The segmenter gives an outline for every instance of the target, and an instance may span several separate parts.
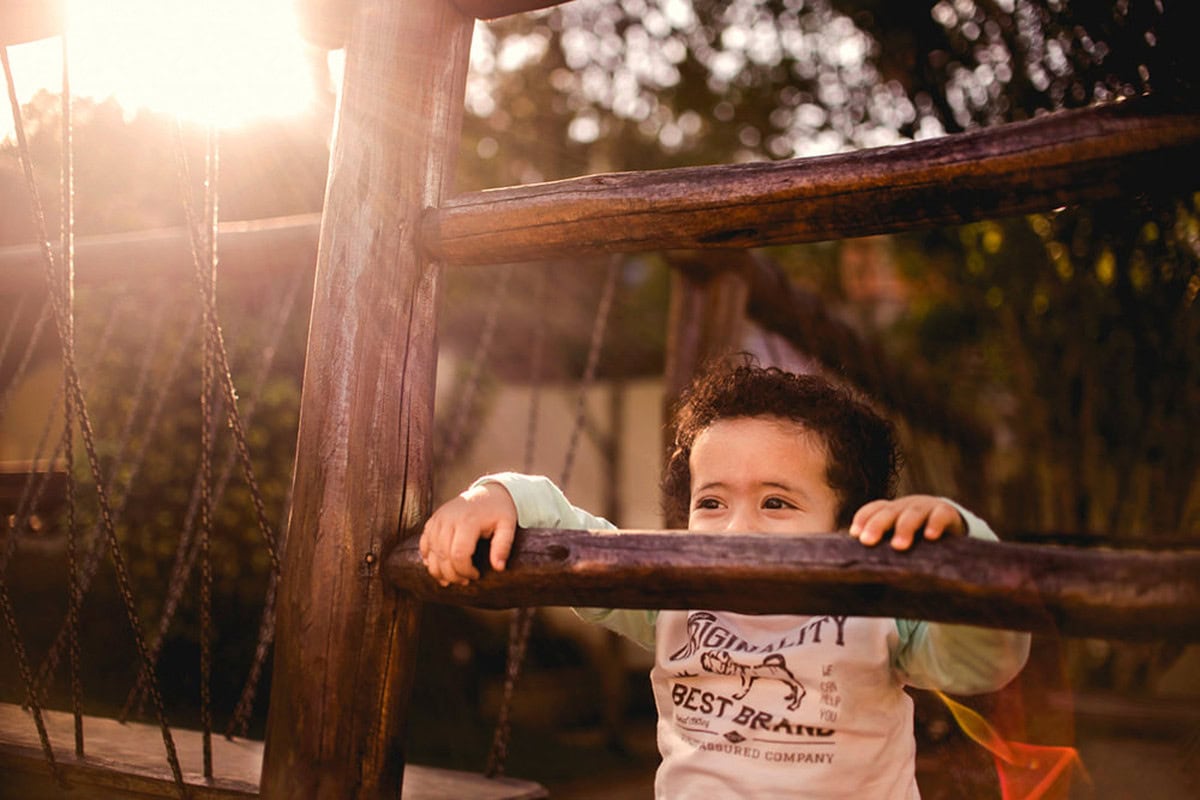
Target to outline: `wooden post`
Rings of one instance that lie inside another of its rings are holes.
[[[750,287],[743,267],[748,256],[742,251],[732,250],[718,253],[670,254],[669,259],[672,266],[664,385],[664,395],[672,403],[690,382],[696,372],[706,361],[733,351],[739,346],[744,332]],[[720,261],[731,262],[736,266],[721,268],[715,265]]]
[[[673,254],[669,259],[672,265],[664,374],[663,419],[670,420],[681,393],[689,384],[699,369],[709,360],[734,351],[743,336],[750,285],[740,269],[712,269],[708,259],[745,259],[745,254],[737,250],[714,255]],[[673,430],[664,429],[663,454],[668,459],[673,447]],[[687,519],[668,519],[664,521],[667,528],[685,528]]]
[[[445,0],[359,0],[350,26],[343,91],[334,139],[318,255],[296,459],[294,500],[282,577],[273,680],[262,780],[263,798],[398,798],[403,777],[405,716],[412,684],[419,603],[386,587],[379,570],[386,549],[419,529],[431,504],[431,435],[435,374],[437,269],[421,252],[416,237],[421,210],[438,204],[454,174],[473,21]]]

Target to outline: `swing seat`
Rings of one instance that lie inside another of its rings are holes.
[[[166,758],[161,730],[157,725],[83,716],[85,757],[74,755],[74,723],[72,713],[43,710],[43,716],[59,768],[72,790],[71,796],[82,796],[94,800],[139,800],[143,798],[177,798],[179,793]],[[258,798],[264,743],[247,739],[228,740],[217,732],[212,737],[214,771],[220,776],[206,782],[202,772],[202,734],[196,730],[171,729],[190,797],[196,800]],[[62,797],[43,752],[32,714],[16,705],[0,703],[0,800],[36,800]],[[477,774],[409,764],[405,769],[402,800],[447,800],[465,798],[484,800],[519,800],[548,797],[546,790],[537,783],[502,777],[489,779]]]
[[[30,509],[35,512],[52,510],[64,501],[66,493],[66,470],[60,463],[50,467],[42,466],[23,461],[0,461],[0,512],[7,514],[15,513],[31,476],[46,483],[41,491],[37,508]]]

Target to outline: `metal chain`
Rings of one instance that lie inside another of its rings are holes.
[[[268,579],[268,587],[260,620],[258,637],[254,657],[245,683],[225,732],[226,739],[232,739],[235,734],[245,736],[266,657],[274,638],[275,606],[279,574],[271,572]],[[274,333],[269,345],[265,350],[263,366],[253,397],[259,397],[284,329],[291,317],[303,278],[303,274],[297,274],[282,302],[271,329]],[[291,504],[291,484],[284,502],[278,529],[286,532],[287,517]],[[286,533],[279,540],[280,557],[286,549]],[[246,418],[247,424],[252,415],[252,407],[247,409]]]
[[[24,645],[7,586],[2,574],[0,574],[0,612],[4,616],[6,627],[9,633],[18,662],[19,671],[26,689],[26,698],[33,715],[43,751],[55,780],[65,788],[65,781],[56,762],[46,729]],[[15,125],[20,141],[24,141],[19,104],[17,98],[8,55],[8,47],[0,47],[0,60],[2,60]]]
[[[196,535],[202,495],[203,479],[198,469],[195,477],[183,528],[176,549],[175,558],[167,584],[168,592],[150,648],[151,665],[155,667],[168,631],[193,570],[199,553],[199,547]],[[118,717],[123,722],[127,719],[133,703],[137,702],[139,716],[143,710],[140,704],[144,701],[147,676],[143,669],[138,672],[135,682]],[[213,495],[218,496],[222,493],[219,486]],[[211,426],[216,426],[216,413]]]
[[[278,576],[272,572],[268,579],[268,586],[261,617],[255,653],[247,679],[224,734],[227,740],[231,740],[238,736],[246,737],[250,718],[253,709],[256,692],[262,673],[267,653],[273,641],[274,631],[274,612],[277,594]]]
[[[587,394],[594,380],[611,309],[614,299],[622,262],[620,256],[612,256],[609,261],[608,272],[601,300],[593,326],[587,361],[576,402],[576,415],[560,478],[559,486],[565,491],[567,484],[572,473],[585,420]]]
[[[67,786],[55,758],[43,717],[40,703],[33,689],[33,678],[23,641],[15,615],[6,580],[0,575],[0,609],[13,646],[13,651],[17,658],[19,671],[26,690],[26,704],[30,709],[34,719],[43,751],[55,779],[63,788]]]
[[[36,470],[36,466],[40,460],[51,431],[56,409],[66,400],[65,380],[51,402],[45,426],[37,444],[31,462],[31,470],[27,475],[9,529],[10,535],[0,556],[0,575],[5,574],[9,563],[16,551],[20,536],[31,528],[34,511],[39,505],[49,483],[49,477],[40,477]],[[50,468],[63,449],[65,440],[70,434],[70,428],[64,425],[59,441],[47,462]]]
[[[511,708],[516,685],[520,677],[533,620],[533,610],[529,608],[518,608],[510,621],[505,680],[499,713],[492,744],[484,774],[490,778],[504,775],[511,735]]]
[[[17,533],[28,530],[32,516],[40,505],[49,484],[49,475],[40,477],[36,471],[31,470],[24,483],[15,516],[17,521],[15,528]],[[55,410],[67,399],[66,384],[63,380],[47,407],[48,411],[31,462],[34,466],[41,460],[51,433],[55,430],[56,417]],[[114,331],[118,308],[123,308],[123,304],[113,304],[105,326],[98,338],[98,352],[104,351]],[[48,466],[52,466],[65,449],[67,440],[71,433],[71,427],[64,425],[54,449],[46,460]],[[0,561],[0,571],[6,569],[16,542],[14,538],[12,548],[8,548]]]
[[[43,305],[36,320],[29,339],[21,358],[8,385],[0,396],[0,420],[3,420],[16,387],[21,383],[29,369],[34,354],[44,332],[45,327],[52,315],[52,309],[49,299]]]
[[[509,643],[507,654],[505,684],[497,723],[485,772],[488,777],[503,775],[511,734],[511,704],[516,685],[520,677],[532,625],[534,612],[532,608],[525,607],[517,609],[510,624]],[[622,262],[620,256],[614,255],[609,261],[605,285],[593,324],[588,354],[577,398],[575,418],[562,471],[559,477],[559,487],[565,487],[571,475],[581,432],[584,425],[587,393],[594,382],[603,342],[615,295]]]
[[[79,604],[76,600],[76,584],[79,578],[79,564],[75,554],[79,532],[76,501],[76,480],[74,476],[74,412],[70,400],[64,391],[62,414],[65,429],[65,458],[67,475],[67,626],[71,643],[71,712],[74,722],[74,743],[77,757],[83,758],[83,684],[79,668]],[[71,111],[71,71],[68,67],[67,34],[65,29],[61,34],[62,50],[62,174],[59,182],[62,192],[61,248],[66,281],[62,290],[72,303],[74,290],[74,144]],[[71,326],[71,339],[70,348],[74,349],[74,307],[68,315]]]
[[[532,614],[521,613],[525,610],[520,608],[510,621],[506,659],[506,673],[501,703],[492,743],[485,769],[485,775],[492,777],[503,774],[508,754],[508,746],[511,735],[510,713],[512,701],[527,643],[528,633],[525,629],[532,625]],[[540,405],[540,389],[545,337],[545,316],[538,314],[531,356],[531,392],[527,423],[523,470],[528,473],[532,470],[536,441],[537,418]],[[546,281],[545,265],[539,265],[538,281],[536,286],[534,308],[542,308]]]
[[[193,570],[197,555],[193,540],[201,500],[202,482],[198,471],[195,479],[173,565],[167,582],[168,592],[151,645],[152,662],[157,663],[160,650],[183,595],[183,590]],[[253,418],[277,354],[285,325],[295,306],[303,280],[302,276],[298,276],[285,296],[270,328],[272,336],[261,350],[261,359],[252,382],[243,420],[248,426]],[[214,507],[219,507],[237,464],[236,452],[228,451],[212,494]],[[143,699],[144,676],[139,674],[118,717],[122,721],[127,719],[134,705]],[[223,398],[216,398],[217,408],[212,415],[210,430],[210,443],[223,413]],[[254,679],[249,690],[252,699],[257,679]],[[258,651],[263,649],[261,644],[256,649],[256,662],[259,658]],[[281,522],[286,522],[286,504]],[[264,615],[274,612],[264,609]]]
[[[540,313],[535,315],[536,319],[530,358],[530,377],[531,391],[527,419],[525,449],[522,469],[527,473],[532,472],[535,457],[542,384],[542,375],[546,336],[546,316]],[[546,266],[542,264],[537,267],[537,279],[534,290],[534,309],[543,309],[548,274]]]
[[[200,464],[202,493],[200,511],[199,557],[200,563],[200,677],[202,744],[204,777],[211,780],[213,774],[212,769],[211,663],[212,659],[212,574],[211,559],[212,513],[212,444],[210,437],[212,414],[214,340],[212,336],[205,336],[202,349],[202,374],[200,398],[202,419]],[[204,205],[207,225],[207,258],[196,261],[198,283],[203,303],[204,329],[212,330],[216,288],[218,201],[216,186],[218,178],[219,139],[215,127],[209,126],[207,137],[208,144],[205,163]]]
[[[74,473],[75,463],[73,439],[74,415],[72,405],[64,395],[64,425],[67,431],[64,457],[66,473],[67,512],[68,598],[67,626],[69,633],[69,669],[74,723],[76,756],[83,757],[84,745],[82,721],[82,688],[80,666],[80,647],[79,632],[80,604],[78,599],[79,565],[77,554],[78,528],[76,510],[77,494]]]
[[[245,434],[245,427],[238,411],[237,396],[229,366],[229,361],[217,310],[215,292],[205,294],[209,325],[207,333],[212,339],[215,358],[214,370],[223,390],[229,426],[233,435],[244,478],[250,491],[259,530],[266,546],[273,571],[279,573],[281,567],[275,535],[267,518],[264,501],[254,471]],[[200,244],[206,240],[200,232],[187,188],[191,185],[187,156],[183,146],[181,130],[177,125],[176,150],[183,190],[182,195],[194,262],[198,270],[201,259]],[[217,233],[215,223],[211,235],[214,241]]]
[[[199,314],[194,314],[169,364],[165,380],[161,382],[147,419],[138,449],[132,457],[125,461],[124,453],[129,441],[130,424],[140,407],[140,395],[136,396],[126,420],[126,424],[116,450],[117,455],[109,474],[109,485],[116,485],[119,467],[127,467],[126,490],[117,500],[112,509],[114,520],[119,521],[144,463],[151,439],[162,418],[168,389],[182,365],[183,356],[197,328]],[[92,544],[85,556],[76,597],[80,603],[89,590],[100,565],[106,543],[102,528],[102,520],[96,520],[90,533]],[[65,624],[59,631],[38,672],[38,684],[44,692],[53,678],[67,635]],[[150,358],[143,363],[143,370],[149,370]],[[102,337],[100,350],[103,351],[107,338]]]
[[[36,473],[31,472],[24,484],[15,515],[16,523],[13,529],[13,538],[0,556],[0,573],[3,573],[15,552],[18,535],[29,529],[35,511],[39,506],[49,484],[48,476],[38,480]],[[46,462],[51,465],[72,445],[73,425],[65,379],[50,404],[52,410],[61,402],[65,404],[64,423],[59,440]],[[56,667],[61,649],[72,634],[70,613],[63,623],[47,658]],[[97,352],[104,352],[115,328],[117,310],[123,304],[113,304],[105,326],[98,338]],[[41,458],[54,423],[54,412],[48,413],[40,438],[35,448],[32,463],[36,464]],[[97,535],[100,527],[98,522],[92,529],[93,546],[89,552],[85,565],[90,561],[98,562],[103,550],[103,538]],[[71,587],[68,610],[74,605],[77,611],[87,587],[78,580]],[[66,471],[68,499],[78,490],[74,472],[74,455],[72,451]],[[37,675],[37,691],[41,694],[48,693],[48,681],[45,660]],[[75,500],[69,500],[68,510],[73,521],[76,510]],[[115,467],[109,481],[115,480]],[[87,573],[86,565],[83,572]]]
[[[145,660],[147,654],[128,574],[120,548],[95,444],[92,426],[69,339],[68,308],[57,288],[60,284],[56,260],[46,235],[45,217],[33,173],[29,150],[7,53],[5,48],[2,53],[20,158],[31,199],[40,246],[45,264],[56,326],[63,348],[64,369],[67,379],[69,400],[73,403],[93,479],[96,485],[97,498],[120,592],[140,656]],[[156,679],[152,674],[150,690],[154,698],[167,755],[180,796],[186,798],[186,789],[173,740],[166,718]],[[36,696],[30,691],[31,698],[36,702]]]
[[[500,309],[504,306],[514,268],[513,264],[505,264],[498,279],[470,365],[470,371],[462,387],[456,394],[456,402],[449,429],[447,442],[439,449],[438,468],[454,463],[462,447],[470,416],[474,408],[475,396],[482,380],[483,369],[489,358],[498,321]]]
[[[79,574],[76,549],[78,533],[77,508],[77,487],[74,473],[75,459],[73,436],[74,426],[74,409],[64,391],[65,464],[68,519],[68,608],[67,621],[70,643],[70,675],[75,751],[78,758],[84,755],[79,627],[80,611],[75,592]],[[60,178],[61,200],[61,220],[60,224],[61,256],[64,269],[64,295],[71,304],[68,316],[71,340],[70,347],[74,349],[75,335],[73,298],[75,257],[74,234],[74,186],[72,96],[70,85],[68,34],[65,27],[60,37],[62,58],[62,116],[61,135],[62,165]]]
[[[9,312],[10,321],[7,327],[2,341],[0,341],[0,365],[4,362],[15,335],[17,329],[28,297],[27,293],[22,292],[18,297],[13,308]]]

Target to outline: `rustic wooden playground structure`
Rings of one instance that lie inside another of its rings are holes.
[[[536,784],[424,769],[405,763],[404,740],[421,606],[429,602],[489,608],[572,605],[642,608],[725,608],[736,611],[870,614],[883,605],[899,616],[1108,638],[1200,639],[1200,551],[1091,549],[962,541],[905,554],[871,551],[837,535],[794,537],[681,536],[662,530],[597,537],[578,531],[521,531],[508,570],[466,587],[441,588],[426,575],[414,543],[431,509],[439,273],[459,265],[528,262],[560,257],[665,250],[713,252],[892,233],[1032,212],[1196,180],[1185,168],[1200,153],[1200,113],[1147,96],[921,142],[809,159],[585,176],[556,182],[456,194],[451,184],[459,147],[469,50],[475,21],[557,5],[545,0],[309,0],[312,26],[346,50],[345,73],[322,217],[222,232],[223,259],[278,257],[281,249],[303,252],[319,237],[287,545],[281,554],[272,691],[265,745],[218,741],[215,761],[238,764],[239,778],[210,779],[161,766],[118,777],[111,759],[70,753],[70,714],[46,713],[59,770],[102,796],[318,798],[538,797]],[[720,274],[712,264],[674,276],[666,392],[677,391],[705,358],[721,351],[730,319],[747,315],[785,336],[790,334],[786,286],[766,267],[730,254],[735,270]],[[56,779],[28,714],[13,708],[0,730],[23,741],[0,746],[0,764],[49,793]],[[161,748],[110,721],[94,721],[101,738],[144,753]],[[14,714],[25,732],[12,734]]]

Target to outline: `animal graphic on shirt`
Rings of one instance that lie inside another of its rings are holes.
[[[766,655],[759,664],[744,664],[737,661],[726,651],[709,651],[701,654],[701,665],[705,670],[716,674],[736,676],[740,682],[740,690],[732,696],[740,700],[746,696],[755,682],[759,680],[775,680],[784,684],[788,690],[787,701],[789,710],[797,710],[807,692],[804,687],[788,668],[784,657],[777,653]]]

